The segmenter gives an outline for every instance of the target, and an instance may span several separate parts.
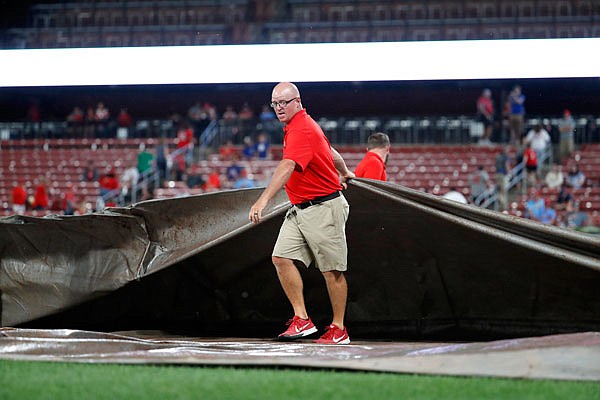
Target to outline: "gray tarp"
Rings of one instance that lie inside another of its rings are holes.
[[[77,217],[43,218],[16,217],[0,220],[0,289],[2,297],[1,326],[14,326],[27,323],[31,326],[94,329],[182,329],[217,335],[234,326],[238,335],[263,335],[291,315],[291,310],[279,286],[269,256],[288,200],[283,192],[271,204],[267,219],[255,226],[247,222],[248,209],[261,192],[261,188],[147,202],[101,214]],[[354,179],[345,193],[352,208],[347,227],[349,250],[349,296],[347,320],[355,336],[392,338],[405,337],[509,337],[600,329],[600,238],[460,204],[392,184]],[[302,269],[307,306],[315,321],[328,324],[330,309],[322,278],[314,268]]]

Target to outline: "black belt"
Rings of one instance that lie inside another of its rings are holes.
[[[316,198],[312,200],[298,204],[293,205],[300,209],[304,209],[313,205],[319,204],[329,200],[331,200],[340,196],[340,191],[333,192],[334,193]]]

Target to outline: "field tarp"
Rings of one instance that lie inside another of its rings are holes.
[[[265,220],[256,226],[248,223],[248,210],[263,189],[249,189],[143,202],[127,208],[112,208],[103,213],[69,217],[58,216],[42,218],[16,216],[0,219],[0,262],[1,326],[83,329],[106,331],[134,329],[187,330],[199,335],[234,336],[261,337],[275,334],[292,312],[278,281],[269,256],[285,211],[289,205],[283,191],[270,203]],[[355,179],[344,192],[351,206],[347,230],[349,253],[347,322],[354,337],[396,339],[401,338],[424,338],[462,339],[515,337],[600,330],[600,238],[466,205],[388,183]],[[304,279],[307,308],[316,324],[328,324],[331,312],[323,279],[316,268],[300,268]]]

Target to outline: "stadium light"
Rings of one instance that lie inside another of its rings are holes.
[[[0,87],[160,84],[245,83],[263,83],[283,81],[308,82],[443,80],[600,77],[600,62],[575,62],[572,57],[555,57],[548,59],[548,54],[587,54],[594,49],[600,49],[600,38],[581,38],[577,39],[541,39],[348,43],[186,46],[4,50],[0,50]]]

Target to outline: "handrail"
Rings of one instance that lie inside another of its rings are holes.
[[[211,121],[201,134],[200,139],[200,145],[201,149],[207,148],[217,135],[218,131],[218,120],[211,120]]]

